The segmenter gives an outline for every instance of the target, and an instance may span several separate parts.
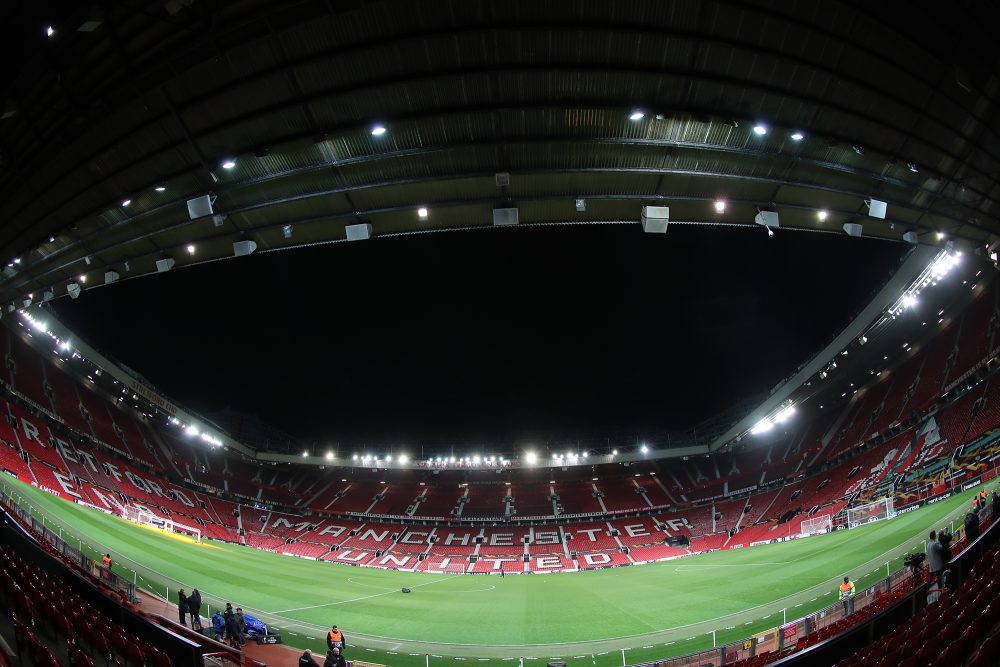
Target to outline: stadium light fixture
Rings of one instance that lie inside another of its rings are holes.
[[[726,200],[716,200],[714,203],[714,208],[717,213],[724,213],[726,209]]]
[[[795,132],[791,134],[791,139],[794,141],[798,142],[804,139],[804,133],[800,131],[795,131]]]
[[[825,210],[821,210],[817,212],[817,216],[818,220],[822,222],[826,220],[828,216],[828,212]]]
[[[85,274],[81,274],[78,278],[78,282],[85,284],[87,279],[87,277]]]
[[[193,244],[189,244],[186,248],[187,252],[191,255],[194,255],[196,250],[195,246]]]
[[[358,455],[357,454],[353,454],[352,456],[352,460],[355,461],[359,460],[358,459]]]
[[[640,109],[635,109],[630,113],[629,118],[632,121],[638,121],[642,119],[645,115],[644,111]]]
[[[406,454],[403,454],[399,455],[398,460],[400,464],[406,464],[409,460],[407,455]]]
[[[226,170],[231,170],[235,168],[236,164],[235,160],[231,159],[227,159],[221,163],[221,167]]]
[[[123,208],[127,208],[132,203],[131,199],[126,199],[122,200],[121,205]]]
[[[51,38],[55,34],[55,30],[53,26],[52,25],[48,25],[45,29],[45,33],[46,37]]]
[[[793,405],[789,405],[777,413],[774,418],[774,423],[782,423],[786,422],[789,418],[795,414],[796,409]]]
[[[762,136],[766,135],[768,130],[766,126],[759,123],[753,127],[753,132],[758,136]]]
[[[751,429],[750,433],[754,435],[765,433],[769,431],[773,428],[774,424],[769,418],[765,417],[756,423]]]
[[[308,456],[308,451],[303,451],[302,453],[302,457],[304,458]]]
[[[618,455],[618,451],[617,449],[613,449],[612,452],[612,456],[616,456]]]
[[[332,451],[328,451],[326,454],[326,459],[332,461],[334,457],[334,455]]]
[[[904,307],[915,308],[918,302],[917,298],[912,294],[908,294],[904,296],[902,303]]]
[[[647,445],[646,444],[642,444],[640,448],[641,453],[645,454],[648,453],[649,449]]]
[[[528,451],[525,456],[525,460],[529,465],[533,465],[537,462],[538,458],[537,454],[533,451]]]
[[[456,462],[456,458],[455,456],[451,456],[449,460],[450,463],[454,463]]]
[[[393,459],[392,455],[390,454],[385,457],[385,461],[388,463],[391,463]]]
[[[387,131],[384,125],[377,124],[372,127],[371,131],[371,135],[377,137],[383,136]]]
[[[943,240],[946,236],[944,233],[939,231],[936,235],[937,240]]]
[[[417,209],[418,218],[421,220],[428,220],[428,209],[425,207],[421,207]]]
[[[159,185],[161,186],[157,186],[153,189],[157,192],[161,193],[165,191],[166,190],[165,186]]]

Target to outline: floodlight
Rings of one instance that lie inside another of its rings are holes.
[[[797,131],[792,134],[791,135],[791,139],[796,142],[800,141],[805,137],[804,133],[800,131]]]
[[[425,207],[421,207],[417,209],[418,218],[421,220],[428,220],[428,209]]]
[[[794,406],[789,405],[775,415],[774,420],[775,423],[782,423],[788,420],[791,416],[795,414],[796,410]]]
[[[825,210],[821,210],[817,212],[817,216],[818,220],[822,222],[826,220],[828,216],[828,212]]]
[[[636,121],[641,120],[645,115],[644,111],[640,110],[641,109],[636,109],[631,112],[629,116],[629,120]]]
[[[642,444],[640,448],[640,451],[644,454],[648,453],[649,449],[647,445],[646,444]]]
[[[750,432],[755,435],[759,434],[764,433],[771,430],[774,426],[773,422],[769,419],[765,417],[758,422],[752,427]]]
[[[387,130],[384,126],[380,125],[376,125],[372,127],[371,132],[372,136],[380,137],[385,134]]]
[[[398,458],[398,462],[401,464],[406,464],[408,461],[408,456],[405,454],[400,454]]]
[[[233,159],[228,159],[223,161],[221,165],[223,169],[228,170],[235,169],[236,163]]]
[[[766,126],[762,124],[758,124],[753,127],[753,131],[756,135],[761,136],[766,135],[767,131],[768,131]]]
[[[723,200],[716,200],[714,203],[714,208],[717,213],[721,213],[725,212],[726,208],[726,202]]]
[[[528,464],[532,465],[536,463],[538,458],[536,453],[533,451],[528,451],[525,456],[525,459]]]
[[[333,460],[334,456],[333,452],[332,451],[328,451],[326,455],[326,459],[329,460]]]

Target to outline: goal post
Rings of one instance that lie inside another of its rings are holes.
[[[825,514],[804,519],[801,523],[800,532],[801,536],[806,536],[828,532],[832,529],[832,519],[830,514]]]
[[[164,531],[192,537],[196,543],[201,543],[201,532],[199,528],[188,526],[166,518],[160,517],[147,510],[128,505],[122,508],[121,516],[125,519],[138,524],[147,526]]]
[[[853,508],[847,509],[847,522],[848,528],[853,528],[870,523],[894,517],[896,514],[892,497],[886,497],[875,502]]]

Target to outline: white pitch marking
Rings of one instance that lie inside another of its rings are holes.
[[[269,612],[271,614],[280,614],[289,612],[334,606],[357,601],[378,597],[399,592],[399,588],[370,595],[329,603],[282,610]],[[415,585],[411,588],[421,587],[449,580],[446,578],[442,579]]]

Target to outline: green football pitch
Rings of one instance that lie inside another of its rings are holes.
[[[506,576],[439,575],[363,568],[294,558],[224,543],[192,544],[62,500],[24,484],[5,480],[6,490],[68,540],[94,555],[111,552],[117,573],[135,579],[141,588],[174,601],[177,588],[200,588],[210,611],[229,600],[280,630],[286,644],[325,650],[322,638],[332,622],[346,630],[352,657],[401,667],[469,661],[500,664],[522,657],[529,666],[559,657],[574,667],[607,667],[684,654],[748,637],[831,604],[840,578],[849,574],[862,590],[901,566],[905,553],[921,549],[927,530],[960,523],[974,490],[886,521],[808,539],[707,554],[640,566],[556,574]]]

